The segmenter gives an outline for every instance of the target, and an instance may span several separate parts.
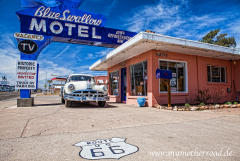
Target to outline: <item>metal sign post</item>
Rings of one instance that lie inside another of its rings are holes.
[[[172,106],[171,105],[171,92],[170,79],[172,79],[172,71],[170,70],[165,70],[157,69],[156,72],[156,79],[162,79],[164,83],[165,83],[167,87],[168,97],[168,107]],[[165,80],[163,79],[167,79],[167,83]]]

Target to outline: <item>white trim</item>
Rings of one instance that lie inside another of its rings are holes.
[[[160,66],[160,61],[176,62],[181,62],[186,64],[184,66],[185,70],[185,74],[186,76],[184,84],[185,86],[186,91],[180,92],[170,92],[173,93],[188,93],[188,72],[187,68],[188,70],[187,65],[187,61],[180,61],[176,60],[164,59],[158,59],[158,69]],[[162,93],[168,93],[166,92],[161,92],[160,89],[160,78],[159,80],[159,84],[158,82],[159,86],[159,91],[160,95]]]
[[[123,44],[112,51],[89,67],[90,70],[94,70],[105,71],[109,68],[121,62],[141,54],[147,51],[152,50],[159,50],[179,53],[207,57],[226,60],[240,60],[240,49],[234,48],[230,48],[206,43],[184,39],[157,34],[142,32],[140,32],[132,38]]]

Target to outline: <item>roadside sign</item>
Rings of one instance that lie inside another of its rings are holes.
[[[168,70],[157,69],[156,72],[156,79],[160,79],[158,78],[163,79],[172,79],[172,71]]]
[[[157,69],[156,72],[156,79],[160,79],[159,78],[163,80],[163,81],[166,85],[167,86],[168,100],[168,107],[172,106],[171,105],[171,91],[173,91],[176,89],[172,88],[171,87],[171,86],[175,86],[176,84],[176,78],[171,78],[176,76],[176,73],[172,73],[172,71],[171,70],[167,70]],[[164,80],[165,78],[167,81],[167,82]]]
[[[23,60],[19,60],[17,61],[16,70],[16,84],[15,88],[18,89],[36,89],[37,85],[36,87],[37,70],[37,61]]]
[[[36,42],[29,40],[25,40],[21,41],[18,45],[18,47],[19,51],[25,54],[33,54],[38,50],[38,46]]]

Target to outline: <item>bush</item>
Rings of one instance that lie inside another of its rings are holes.
[[[188,107],[191,105],[188,103],[186,103],[185,106]]]
[[[229,105],[233,104],[231,102],[226,102],[225,104]]]
[[[222,96],[223,98],[225,94],[225,90],[223,89],[221,89],[213,88],[213,92],[211,97],[211,101],[212,99],[214,103],[215,104],[222,99]]]
[[[200,103],[201,106],[205,106],[205,104],[204,103]]]
[[[207,101],[208,101],[212,98],[210,94],[208,93],[209,91],[209,89],[205,89],[201,90],[198,90],[198,94],[194,96],[196,96],[196,99],[195,100],[200,103],[207,103]]]
[[[235,105],[239,103],[237,102],[232,103],[235,104]]]

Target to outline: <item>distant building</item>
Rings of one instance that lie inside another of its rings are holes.
[[[108,83],[108,77],[106,76],[93,76],[95,80],[98,85],[107,85]]]

